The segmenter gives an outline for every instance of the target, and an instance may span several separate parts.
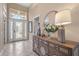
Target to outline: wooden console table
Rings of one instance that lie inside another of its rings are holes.
[[[75,54],[79,55],[79,50],[78,52],[79,48],[78,50],[79,44],[78,42],[77,42],[66,40],[65,43],[58,42],[57,38],[51,38],[44,36],[45,37],[39,36],[33,36],[33,51],[39,55],[42,56],[54,56],[52,55],[60,56],[73,56],[74,55],[74,51],[77,51],[77,53]]]

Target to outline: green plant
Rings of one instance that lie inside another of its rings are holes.
[[[45,24],[45,29],[48,33],[53,32],[53,33],[57,31],[58,29],[58,27],[56,25],[52,24],[47,24],[46,26]]]

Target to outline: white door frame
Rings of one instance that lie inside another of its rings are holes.
[[[37,20],[39,24],[39,19],[35,19],[38,18],[40,18],[40,15],[37,16],[34,17],[34,35],[38,35],[35,33],[36,31],[36,26],[37,28],[36,22]]]
[[[8,22],[13,21],[13,27],[12,25],[13,29],[13,35],[12,33],[13,37],[11,42],[14,41],[21,41],[19,40],[17,40],[16,37],[16,28],[15,30],[16,26],[16,22],[18,22],[14,19],[10,20],[8,20],[10,21]],[[25,27],[25,23],[27,23],[27,20],[19,20],[23,22],[22,25],[23,30],[22,31],[23,35],[22,33],[22,39],[21,40],[27,40],[27,37],[25,37],[25,30],[24,31]],[[10,32],[10,26],[9,28],[9,36],[11,35]],[[10,37],[9,38],[8,42],[10,42],[11,38],[10,40]],[[10,23],[8,24],[10,25]],[[26,31],[27,32],[27,29]],[[26,34],[27,34],[27,33],[26,33]]]

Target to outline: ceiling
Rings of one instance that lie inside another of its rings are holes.
[[[16,3],[19,5],[23,6],[27,8],[30,8],[32,5],[32,3]]]

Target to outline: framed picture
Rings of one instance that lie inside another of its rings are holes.
[[[33,26],[32,21],[29,21],[29,32],[32,32],[32,28]]]

